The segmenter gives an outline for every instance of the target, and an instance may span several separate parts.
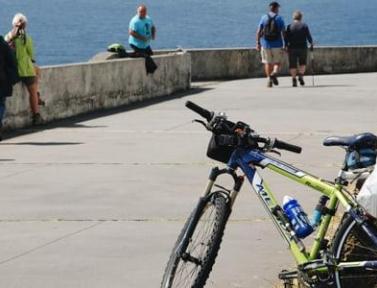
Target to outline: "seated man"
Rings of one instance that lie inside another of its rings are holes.
[[[150,41],[155,39],[156,29],[151,18],[147,14],[147,9],[145,5],[142,5],[137,8],[137,14],[131,20],[129,26],[129,43],[131,47],[135,52],[138,56],[148,56],[153,55],[153,51],[151,49],[150,45]]]

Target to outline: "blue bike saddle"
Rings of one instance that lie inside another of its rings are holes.
[[[371,133],[367,132],[368,133],[363,133],[351,136],[345,137],[331,136],[324,139],[323,144],[325,146],[345,146],[353,149],[366,148],[372,148],[376,149],[377,147],[377,136]]]

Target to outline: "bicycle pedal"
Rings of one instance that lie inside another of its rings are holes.
[[[290,280],[297,279],[298,275],[298,274],[297,270],[291,271],[286,270],[282,270],[279,274],[278,276],[280,280]]]

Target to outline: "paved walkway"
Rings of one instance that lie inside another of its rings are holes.
[[[334,134],[345,135],[367,131],[377,133],[377,104],[376,73],[315,77],[315,87],[311,87],[311,78],[307,77],[308,87],[292,89],[288,78],[280,78],[281,86],[273,89],[265,88],[265,79],[258,79],[196,84],[195,93],[155,104],[117,113],[106,113],[99,117],[88,117],[64,122],[55,127],[7,139],[0,144],[0,287],[55,288],[77,287],[146,288],[158,287],[166,261],[179,230],[202,190],[213,162],[204,156],[209,135],[198,125],[190,122],[196,116],[184,107],[185,100],[190,100],[214,110],[226,111],[230,118],[247,122],[262,134],[278,137],[304,147],[302,155],[283,153],[283,159],[325,178],[334,179],[344,154],[340,149],[321,147],[322,138]],[[236,202],[218,259],[208,287],[237,288],[273,287],[277,280],[276,275],[283,268],[293,264],[292,258],[255,197],[247,184]],[[319,195],[306,188],[292,184],[283,178],[264,172],[279,200],[285,193],[297,197],[309,213],[312,209]]]

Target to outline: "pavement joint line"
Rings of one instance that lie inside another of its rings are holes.
[[[66,223],[75,222],[96,222],[100,223],[113,222],[138,222],[159,223],[167,223],[174,222],[181,223],[186,222],[187,218],[141,218],[117,219],[108,218],[98,219],[56,219],[50,218],[52,219],[0,219],[0,224],[13,223],[51,223],[68,222]],[[244,223],[265,222],[269,222],[272,220],[267,217],[259,217],[255,218],[240,218],[232,219],[228,220],[228,223]]]
[[[193,127],[201,127],[199,126],[195,126],[192,120],[185,122],[176,126],[170,127],[165,129],[153,130],[130,130],[112,129],[114,130],[108,129],[103,129],[102,133],[106,133],[108,134],[113,133],[148,134],[199,134],[203,135],[206,134],[210,135],[208,131],[202,129],[185,131],[179,130],[173,130],[173,129],[185,126],[191,123],[193,124]],[[267,131],[262,129],[258,129],[259,132],[264,134],[271,135],[295,135],[299,134],[301,136],[319,136],[328,135],[334,133],[331,131],[320,131],[302,132],[296,133],[298,132],[293,132],[285,131],[287,132],[279,131]],[[10,142],[4,139],[0,144],[0,146],[11,145],[16,145],[23,142]],[[53,130],[69,130],[76,131],[78,133],[82,133],[82,131],[78,132],[76,128],[72,129],[72,128],[59,127]],[[85,132],[85,134],[92,133],[97,134],[99,132],[94,129]]]
[[[296,140],[304,137],[303,133],[299,133],[296,135],[292,135],[292,137],[286,140],[289,141],[295,141]]]
[[[95,227],[101,224],[102,224],[102,222],[98,222],[96,223],[70,233],[64,235],[53,240],[47,242],[43,244],[27,250],[23,252],[0,261],[0,265],[6,264],[12,261],[20,258],[27,255],[51,245],[56,243],[60,241],[76,235],[86,231]]]
[[[172,166],[189,165],[206,166],[211,166],[214,164],[210,162],[133,162],[129,163],[119,162],[107,162],[109,163],[103,162],[23,162],[1,163],[0,161],[0,165],[6,166],[5,165],[11,166],[14,165],[41,165],[45,166],[56,165],[96,165],[109,166],[113,165],[128,166]]]
[[[8,174],[0,176],[0,179],[7,178],[8,178],[22,174],[27,173],[31,171],[32,171],[32,169],[29,169],[21,171]]]
[[[164,130],[164,131],[169,132],[174,130],[178,128],[180,128],[184,127],[193,123],[192,119],[191,121],[187,121],[183,123],[173,126]],[[175,132],[177,131],[173,131]]]
[[[187,165],[204,166],[212,167],[213,166],[221,166],[225,165],[217,162],[156,162],[136,162],[132,163],[116,162],[107,162],[109,163],[103,162],[15,162],[1,163],[0,161],[0,165],[5,166],[30,165],[51,166],[56,165],[54,166],[75,165],[90,165],[109,166],[113,165],[126,166],[183,166]],[[319,165],[313,164],[305,164],[306,167],[317,168],[326,168],[341,167],[338,161],[333,163],[327,163]],[[290,164],[295,165],[300,165],[302,162],[290,161]],[[9,174],[1,176],[1,178],[10,176],[18,174],[16,173],[12,174]],[[25,173],[31,171],[31,168],[22,172],[17,172],[20,174]]]

